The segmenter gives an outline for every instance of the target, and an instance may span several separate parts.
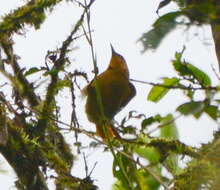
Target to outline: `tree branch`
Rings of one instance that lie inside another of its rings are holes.
[[[9,78],[14,86],[14,90],[18,92],[21,97],[26,97],[31,107],[37,106],[39,102],[39,98],[37,96],[34,91],[33,85],[26,79],[21,68],[20,67],[17,61],[17,56],[14,54],[13,49],[13,44],[12,40],[8,37],[5,36],[4,41],[2,38],[1,43],[1,45],[7,57],[7,60],[8,62],[11,66],[14,72],[15,77],[15,81],[13,78]],[[16,85],[16,80],[21,84],[22,88],[20,88],[17,86]]]
[[[134,82],[150,85],[153,86],[157,86],[169,89],[173,89],[188,90],[213,90],[217,91],[218,89],[217,87],[209,86],[211,87],[207,87],[203,86],[201,87],[197,87],[187,86],[189,87],[184,86],[180,85],[182,86],[178,85],[174,86],[166,85],[158,83],[149,82],[140,80],[133,79],[129,79]]]
[[[0,42],[3,36],[10,36],[12,33],[17,32],[22,29],[23,29],[24,24],[28,24],[35,27],[37,30],[46,18],[44,11],[48,8],[51,8],[63,0],[55,0],[37,1],[33,0],[15,10],[11,13],[2,18],[3,22],[0,23]]]

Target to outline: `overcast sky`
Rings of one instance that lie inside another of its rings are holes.
[[[163,42],[157,51],[141,54],[142,46],[137,41],[143,33],[150,29],[153,22],[158,16],[155,12],[157,8],[159,1],[151,0],[127,1],[129,0],[96,0],[91,10],[91,19],[92,23],[94,43],[100,72],[104,70],[107,66],[111,55],[110,42],[115,47],[116,51],[123,55],[127,62],[130,72],[131,78],[144,81],[157,82],[162,77],[175,75],[171,62],[176,51],[180,51],[186,44],[186,50],[184,54],[184,58],[208,73],[212,78],[215,84],[217,80],[211,68],[211,64],[218,70],[216,58],[213,47],[213,44],[209,27],[207,26],[200,29],[194,27],[191,31],[186,31],[180,28],[170,34]],[[49,14],[48,18],[42,26],[40,30],[36,31],[32,28],[27,27],[27,34],[25,36],[15,36],[15,45],[16,53],[22,57],[21,61],[26,67],[35,66],[42,66],[47,50],[54,50],[60,46],[63,39],[65,38],[80,16],[82,10],[75,4],[67,3],[63,3],[55,8],[54,12]],[[122,112],[117,115],[116,120],[118,120],[127,114],[129,110],[136,110],[149,116],[159,113],[163,115],[174,112],[176,107],[187,100],[179,91],[172,92],[159,103],[157,104],[147,101],[147,97],[150,87],[145,85],[135,83],[137,90],[137,95]],[[218,126],[205,115],[198,122],[190,117],[183,117],[177,120],[178,127],[181,141],[194,146],[198,146],[202,143],[208,142],[212,138],[213,130]],[[110,190],[113,179],[111,172],[111,168],[112,158],[110,154],[99,151],[90,150],[86,152],[90,169],[97,160],[98,162],[92,177],[97,180],[96,183],[101,189]],[[84,39],[80,39],[72,46],[79,48],[71,54],[72,61],[76,64],[76,68],[90,73],[90,80],[93,77],[92,72],[91,53],[88,45]],[[1,16],[18,6],[24,3],[24,1],[12,0],[10,1],[1,1],[0,12]],[[11,171],[7,173],[0,175],[2,189],[13,189],[13,183],[15,179]],[[92,124],[88,123],[85,115],[83,106],[85,102],[78,97],[78,115],[81,122],[87,129],[91,129]],[[59,104],[64,108],[62,112],[64,121],[69,121],[70,115],[70,99],[64,94],[60,94],[60,100],[66,98],[67,100]],[[74,165],[73,174],[81,177],[85,177],[82,159],[80,156]],[[172,4],[160,11],[160,15],[168,11],[175,10],[176,6]],[[73,137],[70,135],[67,140],[70,144]],[[197,99],[201,98],[199,94]]]

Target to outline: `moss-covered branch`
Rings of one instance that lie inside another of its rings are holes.
[[[14,126],[13,122],[7,122],[7,126],[9,135],[8,137],[7,144],[3,146],[0,146],[0,151],[2,154],[13,168],[16,173],[18,177],[18,181],[16,183],[17,188],[22,190],[26,189],[30,189],[37,190],[37,189],[48,190],[46,183],[46,179],[45,179],[43,174],[39,167],[41,164],[40,165],[41,160],[32,143],[32,146],[28,145],[25,141],[25,133],[23,133],[21,129],[16,128],[20,126]]]
[[[187,167],[177,176],[176,177],[174,185],[174,189],[182,190],[189,189],[208,189],[215,190],[219,189],[220,181],[219,183],[220,173],[220,166],[219,162],[220,152],[220,132],[217,132],[213,141],[207,144],[203,145],[198,153],[201,155],[199,158],[196,158],[189,162]]]
[[[13,49],[13,44],[12,40],[8,37],[5,36],[4,39],[1,39],[1,46],[3,49],[7,57],[7,64],[8,62],[11,66],[14,72],[14,77],[9,78],[14,87],[15,91],[18,92],[21,97],[25,97],[28,101],[31,107],[37,106],[39,102],[39,99],[36,94],[35,94],[33,85],[28,81],[24,75],[22,70],[19,65],[17,61],[17,56],[14,54]]]
[[[17,32],[22,29],[25,24],[28,24],[35,27],[36,29],[40,27],[40,26],[46,18],[45,14],[45,10],[49,8],[51,8],[63,0],[33,0],[21,7],[13,11],[7,15],[2,18],[3,21],[0,24],[0,39],[5,35],[9,35],[13,33],[13,32]]]

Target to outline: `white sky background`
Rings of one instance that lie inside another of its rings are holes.
[[[160,1],[148,0],[131,1],[125,0],[96,0],[91,10],[92,17],[91,18],[92,23],[94,44],[97,56],[99,71],[102,72],[107,66],[111,55],[110,42],[115,47],[116,51],[123,55],[127,62],[130,72],[131,78],[145,81],[158,82],[160,77],[173,76],[175,75],[171,62],[176,51],[181,51],[184,44],[186,47],[184,55],[185,59],[208,73],[216,84],[217,80],[211,68],[211,63],[218,72],[217,62],[214,50],[209,27],[187,31],[180,28],[170,34],[163,42],[157,51],[141,54],[142,47],[140,43],[136,43],[143,33],[150,29],[154,20],[158,17],[155,12]],[[15,40],[15,47],[17,54],[22,57],[21,63],[28,68],[32,66],[42,66],[46,54],[48,50],[54,50],[59,47],[81,14],[81,9],[76,5],[64,3],[55,7],[54,11],[48,18],[42,26],[40,30],[36,31],[32,28],[27,28],[27,32],[26,37],[16,35]],[[122,112],[117,115],[116,120],[120,121],[121,118],[127,114],[129,110],[136,110],[149,116],[159,113],[163,115],[174,112],[176,107],[188,100],[181,93],[177,91],[169,93],[161,102],[157,104],[147,101],[147,97],[150,87],[146,85],[135,83],[137,90],[137,95]],[[202,143],[208,142],[212,138],[213,130],[217,125],[205,115],[198,121],[190,117],[183,117],[177,120],[177,124],[179,131],[181,141],[189,145],[198,146]],[[96,161],[99,161],[92,176],[101,190],[110,190],[113,182],[111,163],[112,159],[111,155],[100,150],[91,150],[86,153],[90,170]],[[72,47],[79,47],[71,55],[73,67],[90,73],[90,80],[93,76],[91,72],[92,68],[90,48],[83,37]],[[71,108],[69,94],[64,91],[58,98],[62,107],[63,121],[69,122]],[[5,174],[0,174],[1,186],[2,189],[13,189],[14,175],[10,171]],[[78,97],[78,115],[81,123],[90,130],[94,130],[93,125],[87,122],[83,106],[85,102]],[[0,4],[0,15],[7,13],[12,9],[24,3],[24,1],[12,0]],[[73,174],[81,177],[85,177],[83,161],[82,157],[78,157],[78,161],[74,164]],[[176,5],[172,4],[160,11],[160,15],[167,11],[174,10]],[[68,135],[68,143],[73,143],[73,136]],[[204,41],[210,44],[204,46]],[[198,36],[193,35],[197,32]],[[5,162],[1,165],[5,166]]]

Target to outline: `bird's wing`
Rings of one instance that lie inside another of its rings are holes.
[[[89,91],[93,90],[94,88],[92,84],[94,80],[94,78],[90,83],[85,86],[81,91],[81,95],[83,98],[87,96],[88,96]]]
[[[123,100],[120,105],[120,108],[122,108],[127,105],[130,100],[136,95],[136,91],[135,86],[131,83],[129,83],[129,89],[130,89],[128,93],[127,93],[125,98],[123,98]]]

